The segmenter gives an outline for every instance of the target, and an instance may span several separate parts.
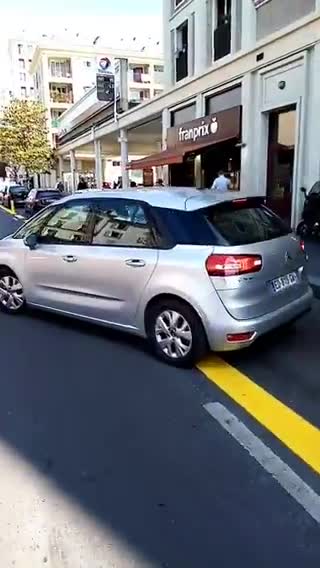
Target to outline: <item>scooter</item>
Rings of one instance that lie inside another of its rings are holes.
[[[310,236],[320,238],[320,181],[317,181],[311,189],[308,194],[306,188],[302,187],[300,188],[301,192],[305,194],[305,200],[302,215],[302,219],[297,227],[297,233],[300,237],[304,238]]]

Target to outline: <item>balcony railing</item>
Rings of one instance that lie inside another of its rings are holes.
[[[51,70],[50,74],[52,78],[71,79],[72,79],[72,75],[71,71],[59,70],[55,69],[51,69]]]
[[[51,92],[50,93],[50,99],[51,103],[58,103],[73,104],[73,93],[71,92],[67,93]]]

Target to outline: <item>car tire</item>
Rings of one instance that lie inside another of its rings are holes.
[[[189,368],[193,366],[203,358],[208,353],[208,344],[206,335],[201,321],[198,315],[193,308],[183,301],[169,298],[166,300],[162,300],[151,305],[146,314],[146,330],[148,339],[154,352],[160,359],[173,366],[183,368]]]
[[[1,311],[11,315],[16,315],[20,313],[25,309],[26,303],[22,284],[14,272],[13,272],[8,268],[2,268],[0,271],[0,309]]]

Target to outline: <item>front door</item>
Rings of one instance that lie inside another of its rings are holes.
[[[28,278],[27,298],[30,303],[72,314],[125,327],[135,327],[135,317],[141,296],[156,266],[158,255],[153,242],[153,235],[142,206],[123,199],[104,199],[74,200],[59,208],[40,230],[37,248],[26,252],[26,263]]]
[[[296,150],[295,145],[297,121],[297,112],[295,106],[288,109],[275,111],[270,113],[269,118],[268,170],[267,181],[267,205],[284,220],[289,224],[291,223],[293,195],[294,187],[294,167]]]
[[[69,313],[82,314],[86,309],[86,296],[90,290],[90,280],[88,272],[88,261],[91,253],[90,242],[94,218],[89,200],[74,200],[54,209],[54,213],[47,219],[38,232],[38,243],[35,249],[26,251],[25,264],[27,277],[25,286],[27,299],[30,303]]]

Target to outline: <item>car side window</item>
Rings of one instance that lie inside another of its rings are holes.
[[[23,239],[30,234],[38,234],[43,226],[56,209],[54,207],[46,208],[46,209],[34,217],[23,225],[18,230],[13,236],[14,239]]]
[[[143,206],[138,202],[122,199],[104,199],[95,201],[95,221],[93,230],[92,245],[145,248],[153,248],[155,243],[152,229],[149,223]]]
[[[87,200],[78,203],[70,202],[61,207],[59,207],[43,226],[39,234],[38,241],[44,244],[90,244],[93,218],[92,213],[91,203]]]

